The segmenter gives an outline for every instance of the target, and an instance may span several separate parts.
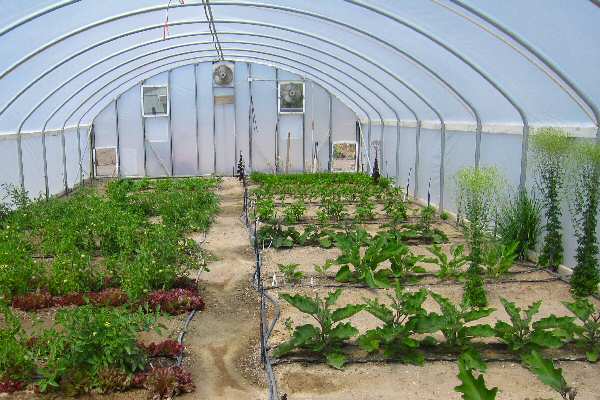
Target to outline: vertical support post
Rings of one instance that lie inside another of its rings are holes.
[[[328,128],[328,171],[331,172],[333,165],[333,137],[333,99],[331,93],[327,91],[328,95],[328,111],[329,115]]]
[[[18,162],[19,178],[20,186],[23,191],[25,190],[24,173],[23,159],[22,154],[22,135],[21,130],[20,128],[17,132],[17,154]]]
[[[275,68],[275,98],[277,103],[276,106],[276,115],[275,138],[275,172],[278,173],[280,167],[279,163],[280,149],[279,131],[280,119],[279,106],[280,102],[279,95],[279,72],[278,68]]]
[[[475,168],[479,168],[480,164],[481,152],[482,130],[482,125],[480,120],[478,118],[476,129],[476,137],[475,158]]]
[[[233,107],[234,111],[233,122],[234,147],[233,168],[233,175],[235,175],[235,169],[236,163],[239,151],[238,152],[239,145],[238,145],[237,122],[237,101],[236,84],[234,80],[233,85]],[[236,75],[234,73],[234,78]],[[234,67],[235,69],[235,64]]]
[[[440,171],[440,179],[439,186],[440,184],[439,205],[439,211],[441,214],[444,210],[444,198],[445,176],[445,158],[446,150],[445,152],[446,146],[446,125],[444,121],[441,121],[441,140],[440,145],[441,150]]]
[[[360,131],[360,122],[357,120],[355,123],[355,140],[357,144],[356,151],[356,169],[355,173],[360,171],[361,159],[362,159],[361,155],[361,151],[362,145]]]
[[[91,127],[88,140],[89,140],[89,151],[90,149],[89,160],[90,164],[89,166],[90,176],[90,180],[96,179],[95,178],[94,156],[95,136],[95,132],[94,125],[95,119],[91,121]]]
[[[254,133],[253,124],[253,107],[252,84],[252,64],[247,62],[248,78],[248,88],[249,98],[248,121],[249,147],[249,167],[250,171],[253,171],[253,137]]]
[[[64,194],[68,193],[69,188],[68,187],[68,177],[66,154],[66,144],[65,131],[64,127],[63,127],[60,132],[61,145],[62,151],[63,176],[63,180]]]
[[[401,123],[399,119],[397,119],[396,122],[397,141],[396,145],[395,160],[395,182],[397,187],[401,186],[400,185],[400,179],[399,181],[400,175],[400,151],[401,129]]]
[[[216,134],[216,107],[214,93],[214,82],[211,86],[211,96],[213,100],[212,103],[212,127],[213,133],[212,131],[213,137],[213,174],[216,175],[217,173],[217,158],[216,153],[217,155]]]
[[[120,140],[119,120],[118,105],[118,98],[119,97],[115,98],[115,108],[116,130],[116,144],[117,162],[116,160],[117,176],[120,177],[121,175],[121,161]]]
[[[420,152],[420,147],[421,125],[421,121],[417,120],[415,140],[415,154],[414,177],[414,190],[413,194],[415,198],[417,197],[419,184],[419,174]]]
[[[147,148],[146,127],[146,118],[144,115],[144,111],[142,107],[141,112],[142,131],[143,147],[143,169],[144,167],[143,173],[145,178],[148,175],[147,170]],[[146,81],[142,81],[141,85],[144,86],[145,82]]]
[[[48,166],[47,156],[46,133],[43,129],[41,133],[42,143],[43,166],[44,181],[45,189],[45,194],[46,200],[48,200],[50,195],[49,185]]]
[[[369,116],[367,114],[368,122],[368,133],[369,153],[369,158],[370,160],[371,152],[370,154],[371,148],[372,126],[372,122]],[[368,173],[370,174],[372,171],[372,167],[370,161],[368,164]]]
[[[170,163],[171,171],[170,175],[174,177],[174,167],[173,144],[173,135],[172,126],[171,107],[172,79],[171,74],[172,76],[172,72],[170,69],[167,73],[168,85],[167,83],[168,99],[168,135],[170,143]]]
[[[198,93],[197,64],[194,64],[193,68],[194,76],[194,89],[195,121],[195,126],[196,148],[196,156],[197,166],[196,171],[199,176],[200,174],[200,150],[199,127],[199,116]]]
[[[520,190],[525,190],[526,181],[527,173],[527,159],[528,151],[529,129],[529,124],[525,121],[523,128],[522,144],[521,165],[520,184],[519,186]]]
[[[379,150],[380,156],[379,165],[382,167],[385,175],[387,178],[387,165],[385,162],[384,146],[385,138],[385,122],[382,118],[380,121],[381,122],[380,147],[380,152]]]
[[[306,122],[305,124],[306,114],[306,101],[304,107],[304,108],[302,116],[301,126],[302,138],[302,172],[305,173],[306,171],[306,135],[305,128]],[[304,97],[306,100],[306,92],[307,86],[305,83],[304,88]]]
[[[77,140],[78,150],[79,170],[79,185],[82,186],[83,184],[83,164],[81,148],[81,141],[80,126],[80,122],[78,122],[77,125]]]

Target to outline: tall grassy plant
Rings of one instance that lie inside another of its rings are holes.
[[[536,181],[537,187],[542,196],[542,203],[544,207],[546,220],[544,242],[539,261],[540,265],[556,270],[563,260],[562,229],[560,220],[562,214],[560,205],[565,175],[565,164],[571,144],[570,139],[564,131],[553,128],[544,128],[537,131],[530,139],[536,173]]]
[[[498,216],[497,225],[498,233],[503,244],[508,245],[513,243],[517,243],[516,251],[520,259],[525,259],[527,255],[527,251],[534,249],[542,230],[541,219],[542,205],[536,197],[529,194],[524,190],[519,190],[516,194],[509,199],[505,205],[501,208]]]
[[[598,208],[600,201],[600,143],[586,141],[575,144],[572,150],[572,165],[569,178],[570,208],[577,242],[576,265],[571,278],[571,288],[574,295],[580,297],[588,296],[597,292],[600,279],[598,256],[599,251],[597,242],[596,231],[598,216]]]
[[[487,305],[487,300],[481,276],[482,246],[489,226],[495,215],[500,192],[505,183],[504,179],[496,168],[492,167],[479,168],[467,167],[459,171],[456,176],[458,196],[459,211],[466,218],[467,222],[463,224],[464,233],[470,249],[470,266],[464,292],[464,302],[470,306],[481,307]]]

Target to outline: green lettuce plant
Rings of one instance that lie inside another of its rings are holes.
[[[559,129],[551,128],[544,128],[535,132],[535,134],[530,136],[531,147],[536,174],[536,182],[538,191],[542,194],[542,203],[544,208],[546,220],[544,242],[539,261],[540,265],[556,270],[563,260],[562,228],[561,221],[561,201],[565,175],[565,166],[571,144],[567,134]]]
[[[321,299],[318,294],[313,298],[302,295],[281,294],[280,297],[300,311],[313,317],[318,326],[307,324],[295,327],[292,338],[278,346],[273,353],[273,357],[281,357],[296,349],[304,349],[322,355],[329,365],[337,369],[342,369],[348,358],[343,352],[343,346],[346,341],[358,334],[358,330],[348,322],[342,322],[364,309],[364,305],[349,304],[343,307],[333,308],[343,292],[340,288],[335,291],[328,293],[325,299]]]

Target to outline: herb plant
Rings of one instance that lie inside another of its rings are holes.
[[[500,209],[497,224],[497,230],[501,240],[505,245],[509,245],[513,243],[517,243],[516,252],[521,260],[526,259],[528,250],[534,250],[542,229],[541,220],[542,205],[535,196],[529,195],[525,190],[521,190],[513,197]]]
[[[542,196],[542,203],[544,207],[546,220],[544,242],[539,261],[540,265],[556,270],[563,260],[562,228],[561,223],[561,202],[565,173],[565,163],[570,145],[570,141],[566,133],[560,130],[552,128],[543,128],[530,137],[534,163],[536,171],[536,181],[537,187]]]
[[[342,350],[344,342],[358,334],[358,330],[348,322],[342,322],[364,309],[362,305],[349,304],[343,307],[333,308],[342,293],[342,289],[338,289],[328,294],[324,300],[317,295],[313,298],[302,295],[281,294],[280,297],[302,312],[313,317],[319,326],[308,324],[295,327],[292,338],[278,346],[274,351],[273,356],[278,357],[283,356],[298,348],[307,350],[322,355],[330,366],[339,369],[343,367],[347,359]]]

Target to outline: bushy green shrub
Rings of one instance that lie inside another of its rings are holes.
[[[510,198],[508,202],[500,209],[497,222],[497,231],[502,242],[506,245],[513,243],[517,243],[516,251],[520,259],[524,260],[527,256],[527,251],[534,250],[542,229],[541,220],[542,205],[535,196],[530,195],[524,190],[519,190],[517,194]]]
[[[4,380],[27,381],[32,377],[35,371],[35,359],[33,353],[27,346],[25,334],[21,326],[20,320],[13,314],[8,306],[0,301],[0,315],[2,315],[4,320],[0,327],[0,383]]]

